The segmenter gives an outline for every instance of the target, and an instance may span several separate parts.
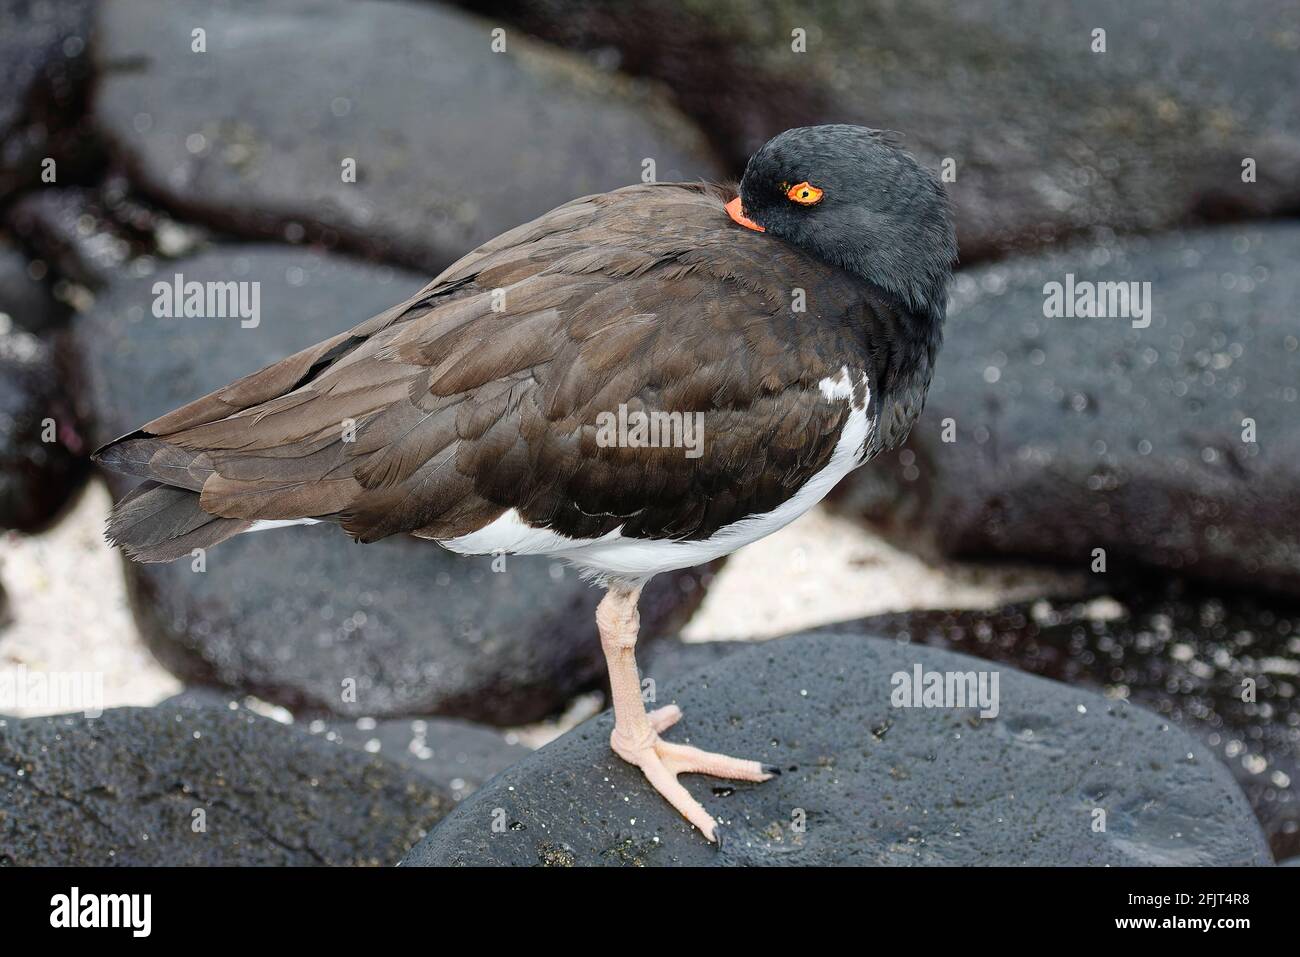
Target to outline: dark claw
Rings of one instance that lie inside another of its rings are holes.
[[[762,771],[767,774],[774,776],[780,776],[782,772],[780,768],[774,765],[768,764],[764,764],[762,767]]]
[[[718,850],[721,851],[723,847],[725,838],[728,832],[720,823],[715,823],[714,832],[714,838]]]

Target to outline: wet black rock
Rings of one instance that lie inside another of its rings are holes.
[[[64,189],[48,189],[29,193],[16,202],[8,217],[8,226],[43,258],[60,277],[91,287],[100,286],[125,264],[131,252],[131,245],[107,219],[92,189],[75,187]]]
[[[908,146],[936,171],[950,158],[962,258],[968,262],[1009,246],[1032,246],[1093,227],[1146,231],[1208,218],[1255,215],[1300,209],[1300,55],[1300,8],[1288,0],[1246,0],[1193,4],[1170,0],[1135,4],[1122,0],[1046,5],[1030,0],[911,0],[906,4],[729,0],[707,3],[636,0],[616,6],[589,0],[477,0],[474,8],[668,86],[739,174],[753,149],[782,129],[818,123],[853,123],[905,132]],[[1254,161],[1255,182],[1242,182],[1245,159]],[[1105,52],[1094,52],[1097,28],[1105,29]]]
[[[642,679],[652,679],[656,685],[656,693],[674,694],[684,680],[698,670],[710,667],[736,651],[750,647],[746,641],[721,641],[687,642],[675,637],[661,640],[647,647],[639,660]]]
[[[975,709],[892,707],[895,672],[988,670],[987,663],[951,652],[882,640],[859,627],[793,636],[740,650],[688,680],[677,697],[686,716],[667,738],[777,764],[784,773],[762,784],[736,784],[695,776],[683,779],[725,827],[722,849],[707,844],[647,785],[639,772],[609,752],[610,714],[593,719],[506,771],[462,803],[402,862],[406,865],[669,864],[724,865],[858,864],[893,865],[1056,864],[1095,865],[1267,864],[1272,859],[1247,802],[1217,758],[1193,738],[1147,711],[1004,667],[998,668],[998,716],[982,720]]]
[[[946,339],[925,410],[904,449],[862,468],[836,490],[831,504],[867,519],[904,547],[961,558],[1000,556],[1040,559],[1113,575],[1151,567],[1205,579],[1300,593],[1300,335],[1295,322],[1295,262],[1300,256],[1300,225],[1279,222],[1072,247],[1053,255],[1015,260],[960,274],[954,284]],[[1072,282],[1078,296],[1088,283],[1148,283],[1149,318],[1044,318],[1050,283]]]
[[[7,316],[14,326],[28,332],[42,334],[52,331],[66,319],[69,310],[53,298],[45,281],[46,268],[41,264],[31,264],[26,255],[6,238],[0,236],[0,314]]]
[[[147,192],[196,219],[246,234],[340,243],[433,272],[487,239],[577,196],[641,181],[648,158],[659,181],[715,175],[717,168],[701,137],[654,88],[594,68],[581,59],[539,45],[512,28],[504,34],[505,52],[493,52],[495,24],[431,4],[290,0],[269,7],[257,0],[239,0],[216,9],[203,0],[112,0],[101,5],[96,53],[102,81],[95,103],[95,122]],[[192,32],[201,23],[206,33],[206,52],[192,52]]]
[[[30,192],[17,200],[7,214],[7,225],[58,277],[96,290],[143,256],[170,256],[191,252],[202,236],[198,229],[178,225],[130,194],[125,179],[112,175],[99,187],[52,188]]]
[[[0,314],[0,528],[31,532],[45,527],[72,497],[88,470],[87,451],[71,398],[67,395],[63,361],[56,346],[30,333],[15,329],[7,314]]]
[[[160,707],[114,709],[97,718],[62,716],[5,721],[0,727],[0,865],[390,865],[453,806],[451,798],[422,777],[381,758],[363,754],[244,712]]]
[[[60,0],[56,3],[37,0],[0,0],[0,22],[5,26],[0,38],[0,141],[8,135],[40,87],[67,92],[78,80],[77,74],[84,68],[79,63],[88,43],[90,0]]]
[[[309,733],[363,752],[380,756],[417,772],[456,800],[462,799],[494,775],[532,753],[530,749],[510,741],[497,730],[457,719],[444,718],[388,719],[359,718],[354,720],[337,719],[304,721],[300,726]],[[209,688],[192,688],[164,701],[165,705],[183,707],[213,707],[236,710],[247,705],[241,696]]]
[[[531,754],[531,749],[509,741],[497,730],[458,719],[444,718],[411,719],[311,721],[307,727],[311,732],[367,752],[380,755],[419,773],[459,800],[476,790],[487,780]]]
[[[599,683],[605,672],[593,615],[600,593],[561,564],[526,558],[498,560],[457,556],[430,542],[401,537],[361,546],[333,527],[321,525],[243,535],[212,550],[202,564],[128,565],[128,583],[142,633],[160,660],[187,681],[231,686],[298,711],[328,711],[358,717],[444,715],[502,724],[525,723],[561,709],[572,696]],[[421,287],[421,276],[279,246],[221,248],[168,265],[154,275],[119,279],[99,296],[93,311],[76,319],[74,328],[101,443],[280,357],[358,323]],[[177,274],[187,281],[260,282],[258,318],[154,318],[154,282],[173,283]],[[643,626],[647,639],[667,633],[682,623],[703,594],[696,574],[657,577],[643,602]],[[110,475],[111,486],[119,495],[134,483]]]
[[[98,152],[79,127],[90,73],[88,51],[93,3],[89,0],[0,0],[0,133],[0,199],[24,188],[66,181],[97,160]]]
[[[1163,595],[1144,593],[1080,602],[1039,602],[986,611],[923,611],[866,619],[860,627],[879,633],[1005,662],[1039,675],[1103,691],[1108,698],[1122,698],[1156,712],[1199,738],[1229,767],[1252,805],[1278,859],[1300,854],[1300,806],[1295,787],[1300,778],[1300,712],[1295,703],[1300,684],[1300,607],[1243,596],[1188,595],[1175,585]]]

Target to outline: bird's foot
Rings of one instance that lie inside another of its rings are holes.
[[[669,705],[648,713],[650,730],[637,737],[626,733],[617,726],[611,735],[611,748],[624,760],[641,769],[651,785],[711,842],[717,842],[717,825],[714,819],[677,779],[678,775],[686,773],[699,773],[721,778],[758,782],[767,780],[780,773],[778,768],[757,761],[740,759],[664,740],[658,735],[681,719],[683,712],[675,705]]]

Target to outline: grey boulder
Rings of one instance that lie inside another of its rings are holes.
[[[531,41],[523,33],[472,17],[438,5],[345,0],[239,0],[217,7],[202,0],[108,0],[99,9],[96,57],[102,78],[95,102],[95,124],[144,189],[169,206],[203,222],[247,235],[317,239],[435,272],[482,242],[573,198],[641,181],[649,158],[659,181],[717,175],[709,149],[660,92]],[[206,52],[193,52],[192,30],[205,29]]]
[[[0,864],[17,866],[338,865],[389,865],[452,807],[452,797],[408,769],[243,712],[162,707],[113,709],[96,718],[65,716],[0,720]]]
[[[302,722],[299,727],[312,735],[394,762],[422,775],[441,791],[460,801],[492,776],[531,753],[528,748],[510,741],[499,730],[451,718],[377,719],[363,717],[355,719],[314,719]],[[229,711],[252,706],[242,695],[194,686],[163,702],[169,706],[195,708],[214,707]]]
[[[47,340],[15,327],[8,316],[0,313],[0,528],[31,532],[40,531],[52,521],[77,490],[88,470],[86,439],[68,388],[61,338]]]
[[[1149,712],[998,665],[998,716],[982,719],[974,708],[894,708],[895,673],[990,671],[989,663],[951,652],[882,640],[856,629],[776,639],[739,651],[687,680],[676,696],[686,715],[667,738],[776,764],[784,773],[759,785],[690,777],[684,781],[724,826],[722,848],[711,846],[609,748],[610,714],[592,719],[497,777],[465,801],[404,859],[404,865],[1239,865],[1272,863],[1268,848],[1247,803],[1226,769],[1196,740]]]
[[[1300,608],[1252,596],[1211,595],[1175,585],[1163,593],[1135,593],[1085,601],[1035,602],[991,610],[917,611],[867,619],[855,626],[892,637],[978,655],[1076,686],[1090,687],[1149,709],[1194,735],[1230,769],[1257,815],[1277,859],[1300,854],[1300,804],[1294,784],[1300,777],[1300,714],[1295,705],[1295,676],[1300,673]]]
[[[1300,8],[1288,0],[1229,0],[1214,2],[1100,0],[1047,5],[1031,0],[914,0],[904,3],[847,3],[823,0],[798,5],[631,0],[615,12],[599,0],[534,0],[493,5],[521,26],[557,43],[588,52],[666,84],[739,174],[748,156],[766,139],[787,128],[824,123],[851,123],[904,132],[906,145],[936,172],[948,172],[963,260],[969,262],[1012,248],[1031,248],[1091,230],[1153,231],[1203,221],[1292,212],[1300,199],[1300,118],[1294,91],[1300,84]],[[1253,180],[1244,182],[1244,161],[1252,161]]]
[[[1153,568],[1203,579],[1300,594],[1300,329],[1295,322],[1300,225],[1277,222],[1075,246],[1057,253],[1008,261],[959,274],[954,285],[946,336],[925,410],[905,447],[860,469],[833,493],[832,505],[866,519],[904,547],[961,558],[1027,557],[1110,575]],[[1149,283],[1148,315],[1101,318],[1047,317],[1048,298],[1072,288],[1076,310],[1095,283]]]

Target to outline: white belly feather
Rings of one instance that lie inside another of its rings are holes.
[[[464,554],[500,553],[554,556],[607,576],[634,579],[709,562],[777,531],[814,507],[843,477],[859,465],[871,425],[868,416],[869,390],[861,407],[855,403],[830,460],[789,499],[770,512],[750,516],[719,529],[707,539],[686,541],[625,538],[619,528],[594,540],[570,538],[544,528],[528,526],[514,508],[487,525],[464,536],[439,542],[450,550]],[[846,368],[835,379],[823,379],[819,386],[829,402],[852,401],[853,388]]]

